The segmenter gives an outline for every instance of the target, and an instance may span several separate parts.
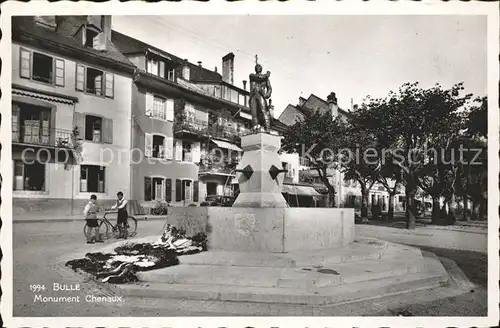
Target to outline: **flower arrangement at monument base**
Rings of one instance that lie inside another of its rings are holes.
[[[99,252],[93,253],[87,253],[83,259],[77,259],[66,262],[66,265],[76,271],[81,271],[85,272],[101,282],[119,284],[137,282],[138,280],[136,273],[140,271],[146,271],[158,269],[176,265],[180,262],[178,256],[198,253],[207,250],[206,234],[198,234],[192,237],[185,237],[185,232],[169,225],[168,225],[161,237],[155,243],[129,243],[115,248],[113,253],[104,254]]]

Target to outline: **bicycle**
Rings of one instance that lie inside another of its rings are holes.
[[[106,218],[106,214],[116,214],[118,211],[106,211],[101,219],[97,219],[100,221],[99,226],[99,233],[102,234],[105,239],[115,238],[119,235],[119,231],[118,224],[114,225]],[[127,231],[130,238],[136,235],[137,225],[137,219],[132,216],[128,216],[127,223],[126,223],[128,227]],[[84,227],[84,233],[85,237],[89,237],[87,236],[88,228],[87,230],[87,223]]]

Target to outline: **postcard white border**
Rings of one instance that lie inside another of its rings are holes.
[[[494,326],[498,324],[499,312],[498,306],[499,302],[498,288],[499,260],[498,218],[499,208],[498,172],[499,164],[499,111],[498,104],[499,72],[498,68],[499,44],[499,20],[497,3],[469,2],[438,2],[434,1],[412,2],[373,1],[369,2],[355,1],[308,1],[270,2],[245,1],[232,3],[213,0],[207,3],[191,1],[148,4],[139,2],[78,3],[34,1],[27,3],[7,2],[2,4],[2,12],[0,19],[3,36],[0,45],[0,53],[4,65],[0,79],[2,92],[1,104],[2,118],[0,133],[3,148],[1,155],[0,168],[3,178],[1,216],[3,224],[0,234],[3,255],[1,284],[3,293],[0,305],[3,321],[7,327],[36,326],[61,327],[74,326],[136,327],[157,326],[177,328],[200,327],[204,328],[227,327],[298,327],[303,328],[348,327],[447,327]],[[49,15],[98,14],[127,15],[156,15],[162,13],[169,14],[209,15],[214,14],[233,15],[259,14],[268,15],[347,15],[406,15],[488,15],[488,79],[489,115],[488,128],[489,165],[488,206],[489,219],[488,232],[488,317],[291,317],[193,317],[159,318],[95,317],[79,318],[66,317],[42,318],[12,318],[12,279],[13,275],[12,230],[12,191],[7,187],[12,185],[11,148],[10,132],[11,74],[11,43],[10,16],[19,15]]]

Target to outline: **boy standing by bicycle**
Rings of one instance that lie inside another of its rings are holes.
[[[120,238],[127,239],[128,235],[127,227],[128,227],[127,221],[128,219],[128,214],[126,206],[127,205],[127,201],[124,197],[123,192],[119,191],[117,194],[117,202],[112,208],[113,210],[116,209],[118,210],[117,219],[117,223],[119,231],[119,235],[118,238]]]
[[[87,225],[87,243],[92,244],[96,242],[103,242],[100,238],[99,225],[97,217],[98,206],[95,203],[97,199],[96,195],[92,194],[89,201],[86,205],[84,209],[84,217],[86,221]],[[94,231],[94,236],[93,234]]]

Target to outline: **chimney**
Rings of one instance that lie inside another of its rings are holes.
[[[56,16],[34,16],[35,23],[43,27],[51,30],[55,30],[57,26],[56,20]]]
[[[102,15],[101,18],[101,24],[103,32],[105,36],[106,43],[109,41],[111,41],[112,21],[112,16],[110,15]]]
[[[303,106],[306,101],[307,100],[302,97],[299,97],[299,101],[298,105],[301,106]]]
[[[217,66],[215,66],[214,72],[217,73],[218,71]]]
[[[332,118],[336,118],[338,116],[338,112],[339,108],[337,102],[336,94],[333,92],[332,92],[328,95],[327,100],[328,106],[332,116]]]
[[[184,65],[182,69],[182,76],[185,80],[189,81],[190,79],[190,68],[188,64],[188,59],[184,59]]]
[[[227,83],[232,84],[234,83],[234,59],[235,55],[231,52],[226,55],[222,58],[222,80]]]
[[[202,61],[199,61],[197,62],[199,67],[202,67]]]
[[[246,90],[246,86],[247,82],[246,80],[243,80],[243,89]]]

